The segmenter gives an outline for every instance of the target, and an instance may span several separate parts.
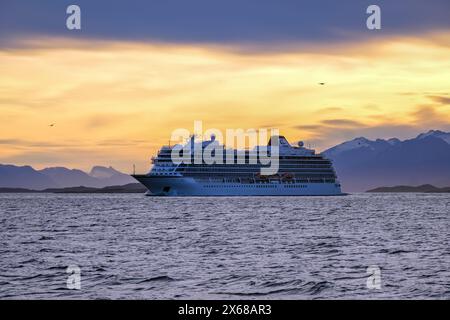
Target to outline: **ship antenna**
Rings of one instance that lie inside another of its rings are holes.
[[[133,175],[135,175],[135,164],[133,164]]]

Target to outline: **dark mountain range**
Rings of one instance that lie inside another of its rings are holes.
[[[387,140],[379,139],[374,141],[361,137],[343,143],[324,151],[325,155],[333,160],[334,165],[344,189],[346,192],[364,191],[381,186],[414,185],[431,184],[441,188],[450,185],[450,133],[434,130],[418,135],[416,138],[402,141],[396,138]]]
[[[412,139],[402,141],[396,138],[371,140],[361,137],[342,143],[323,152],[328,157],[332,159],[344,192],[359,192],[383,186],[405,186],[431,184],[437,187],[445,187],[450,185],[450,133],[435,130],[431,130]],[[94,166],[89,173],[80,170],[57,167],[36,170],[29,166],[0,165],[0,188],[22,188],[36,190],[79,187],[100,188],[111,186],[123,185],[136,182],[133,178],[110,167]]]
[[[117,185],[123,185],[137,182],[130,176],[122,173],[110,167],[101,167],[99,166],[93,167],[89,174],[83,171],[75,169],[69,169],[62,167],[58,167],[46,168],[42,170],[36,170],[29,166],[0,165],[0,188],[20,188],[36,190],[40,190],[52,188],[66,188],[82,186],[85,187],[100,188]]]
[[[17,188],[44,189],[44,188],[57,187],[57,186],[54,180],[48,176],[36,170],[29,166],[0,165],[0,187]]]

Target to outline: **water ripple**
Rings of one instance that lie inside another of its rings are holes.
[[[450,252],[448,238],[450,198],[449,194],[357,194],[341,197],[151,198],[136,194],[102,195],[0,194],[0,299],[119,299],[123,298],[146,299],[259,299],[329,299],[360,298],[364,299],[409,298],[450,299]],[[69,290],[66,286],[69,264],[81,267],[81,290]],[[368,266],[377,266],[381,272],[381,290],[367,289]]]

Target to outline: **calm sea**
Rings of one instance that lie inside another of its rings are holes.
[[[43,298],[182,299],[313,299],[348,298],[352,299],[415,298],[450,299],[450,194],[357,194],[341,197],[262,197],[152,198],[137,194],[110,194],[102,195],[80,194],[0,194],[0,298],[39,299]],[[74,276],[81,290],[68,290],[67,279]],[[69,265],[78,266],[80,272],[66,273]]]

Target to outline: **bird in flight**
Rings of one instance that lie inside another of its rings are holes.
[[[48,126],[52,127],[56,124],[53,123]]]
[[[325,85],[325,83],[324,82],[320,82],[319,85]]]

